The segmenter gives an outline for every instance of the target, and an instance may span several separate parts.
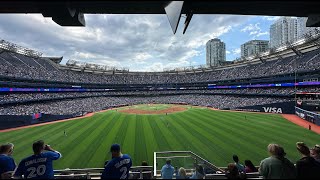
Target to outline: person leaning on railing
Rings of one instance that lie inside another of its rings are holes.
[[[163,179],[172,179],[174,174],[174,168],[171,164],[171,159],[167,159],[166,162],[166,164],[162,167],[161,171],[161,175]]]
[[[128,179],[130,174],[129,175],[129,171],[132,165],[132,161],[130,156],[127,154],[122,154],[121,152],[121,148],[119,144],[113,144],[110,149],[110,151],[112,154],[112,159],[105,164],[104,170],[101,176],[101,179]]]
[[[21,179],[23,175],[25,179],[53,179],[54,177],[53,165],[53,161],[59,159],[63,156],[59,152],[50,147],[50,145],[45,144],[44,141],[40,140],[33,143],[33,147],[34,155],[32,155],[24,159],[20,162],[18,167],[14,174],[14,178]]]
[[[8,143],[0,146],[0,179],[10,179],[16,167],[16,165],[13,158],[11,156],[13,152],[14,148],[14,146],[12,143]]]

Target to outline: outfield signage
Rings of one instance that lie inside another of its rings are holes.
[[[264,112],[273,113],[281,113],[282,114],[283,113],[282,108],[272,107],[262,107],[264,111]]]
[[[295,114],[295,108],[294,110],[295,104],[295,102],[293,101],[288,101],[290,102],[275,103],[260,105],[250,106],[242,107],[238,107],[230,110],[242,111],[257,112],[270,113],[287,114]]]
[[[104,92],[105,91],[109,91],[109,89],[92,89],[74,88],[13,88],[3,87],[5,88],[0,88],[0,92],[85,92],[96,91],[100,91]]]

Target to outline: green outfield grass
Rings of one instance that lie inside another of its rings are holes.
[[[139,105],[136,105],[132,107],[136,109],[147,110],[161,110],[166,109],[174,105],[166,104],[143,104]]]
[[[209,109],[190,108],[186,111],[167,115],[143,115],[125,114],[112,110],[102,113],[98,113],[91,117],[48,125],[13,131],[4,133],[0,133],[0,143],[11,142],[15,144],[15,148],[14,157],[17,163],[25,156],[32,154],[32,142],[36,140],[42,139],[63,154],[63,158],[55,163],[55,169],[66,168],[84,168],[103,167],[105,161],[110,158],[108,151],[111,144],[118,143],[122,145],[123,152],[130,154],[135,165],[140,165],[141,161],[145,160],[151,164],[153,163],[153,152],[157,151],[178,150],[190,150],[205,158],[219,166],[225,166],[232,161],[232,155],[237,154],[242,162],[246,159],[251,159],[256,166],[264,158],[268,156],[266,148],[269,143],[276,143],[281,144],[285,148],[288,158],[295,162],[299,157],[295,147],[296,141],[304,141],[310,146],[320,142],[319,135],[296,125],[284,119],[280,115],[272,114],[268,115],[264,114],[214,111]],[[67,137],[64,136],[64,129],[67,133]]]

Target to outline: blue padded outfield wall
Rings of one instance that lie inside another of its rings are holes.
[[[35,124],[37,124],[54,121],[59,120],[71,118],[76,116],[74,115],[57,115],[41,114],[41,117],[35,119],[33,115],[0,115],[0,130],[11,128],[19,127],[24,126]]]
[[[320,126],[320,114],[317,114],[317,113],[305,110],[298,107],[295,107],[295,114],[301,118],[307,121],[315,124]]]

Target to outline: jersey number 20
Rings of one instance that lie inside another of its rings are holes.
[[[44,174],[46,170],[46,166],[45,165],[41,165],[36,168],[37,167],[31,167],[27,169],[27,171],[31,171],[27,177],[27,179],[32,178],[39,176],[45,175]]]

